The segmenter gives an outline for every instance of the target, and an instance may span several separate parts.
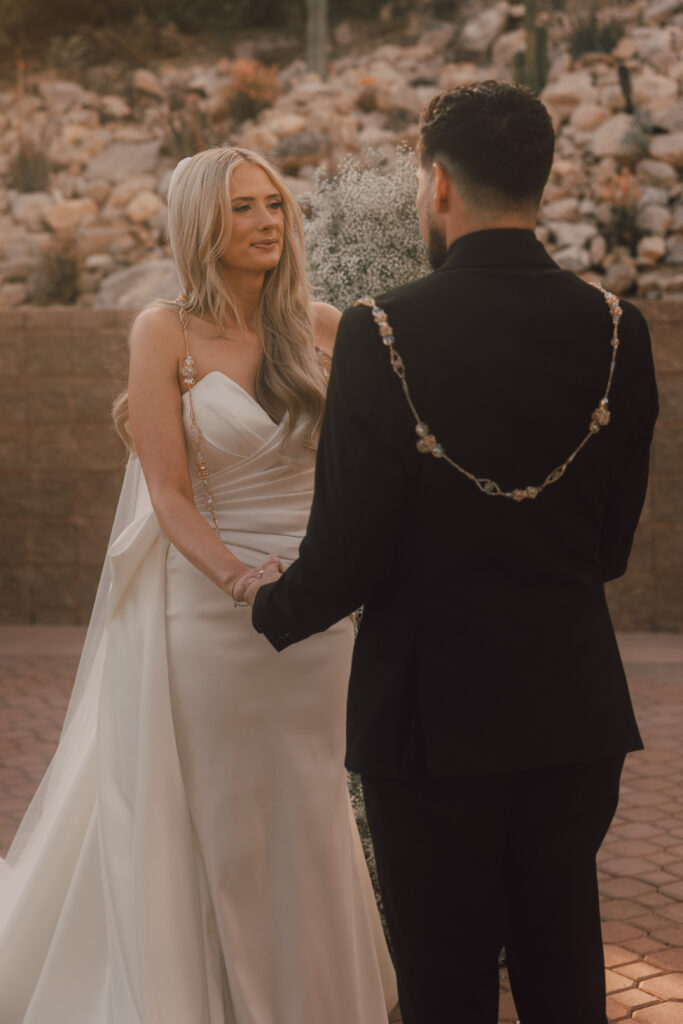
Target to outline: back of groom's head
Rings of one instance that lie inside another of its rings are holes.
[[[512,206],[531,202],[539,203],[552,165],[554,142],[554,132],[549,114],[539,99],[527,89],[493,81],[487,81],[440,93],[431,100],[421,115],[418,151],[420,163],[428,171],[434,162],[442,164],[453,179],[465,201],[478,205]]]

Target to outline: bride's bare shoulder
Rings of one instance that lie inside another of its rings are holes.
[[[185,346],[183,331],[177,309],[170,306],[152,304],[137,314],[132,326],[129,340],[132,360],[143,361],[154,359],[174,367],[180,357],[184,356]]]
[[[338,326],[341,316],[341,312],[331,304],[320,302],[313,302],[315,347],[317,347],[331,354],[333,350]]]

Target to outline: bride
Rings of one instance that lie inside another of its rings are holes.
[[[279,655],[252,628],[244,594],[274,550],[286,564],[296,557],[312,500],[315,447],[323,409],[326,370],[339,314],[332,307],[311,303],[306,287],[299,219],[295,201],[274,169],[255,152],[227,148],[206,151],[179,163],[169,189],[169,238],[184,292],[176,304],[158,302],[138,316],[132,329],[129,392],[116,403],[115,420],[132,449],[100,588],[58,750],[0,871],[0,1020],[6,1024],[383,1024],[397,999],[395,982],[349,801],[343,764],[346,693],[354,631],[348,619]]]

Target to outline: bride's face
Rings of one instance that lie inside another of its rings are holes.
[[[232,216],[231,237],[220,261],[226,269],[236,271],[267,272],[278,264],[282,251],[284,231],[283,199],[270,177],[258,164],[243,163],[236,167],[231,176],[230,189]]]

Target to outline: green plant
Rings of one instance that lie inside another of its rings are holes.
[[[361,158],[349,157],[334,172],[318,171],[314,180],[314,190],[299,198],[306,217],[304,227],[309,274],[316,296],[341,308],[350,304],[364,294],[377,294],[421,276],[430,271],[420,233],[415,206],[416,192],[415,157],[411,150],[402,147],[397,150],[393,166],[387,170],[385,153],[369,152]]]
[[[25,193],[46,190],[49,184],[49,175],[50,167],[48,158],[44,151],[33,140],[22,138],[18,149],[11,159],[9,166],[9,180],[11,187]]]
[[[199,108],[196,97],[190,97],[185,105],[171,111],[168,118],[164,150],[168,154],[179,160],[198,152],[220,144],[221,140],[215,126],[206,114]]]
[[[631,158],[635,160],[643,158],[648,155],[653,128],[651,116],[647,111],[637,110],[634,115],[631,123],[625,134],[624,140],[627,144],[631,153]]]
[[[228,100],[228,112],[235,120],[240,121],[255,117],[259,111],[273,104],[277,95],[277,78],[278,70],[276,66],[267,66],[256,59],[242,59],[235,60],[231,72],[231,88]]]
[[[350,798],[364,853],[373,885],[378,906],[388,940],[388,936],[373,844],[369,826],[367,820],[363,795],[361,775],[349,772],[348,777],[348,785]]]
[[[593,10],[590,15],[577,21],[572,30],[570,41],[570,48],[571,56],[575,59],[589,52],[598,52],[611,53],[624,31],[623,25],[613,18],[608,21],[600,21]]]
[[[514,61],[514,76],[517,84],[525,85],[535,93],[539,93],[545,84],[549,68],[549,62],[547,52],[547,31],[545,25],[539,25],[537,19],[537,5],[536,0],[526,0],[525,13],[526,49],[515,54]]]
[[[54,304],[67,305],[75,303],[79,293],[78,280],[81,264],[72,238],[51,240],[43,252],[41,264],[31,283],[32,301],[38,305],[50,305]]]
[[[609,218],[604,228],[604,234],[609,248],[624,246],[635,254],[637,244],[643,233],[638,224],[638,215],[641,196],[641,187],[633,174],[628,168],[623,168],[595,187],[596,196],[609,204],[610,211]]]

